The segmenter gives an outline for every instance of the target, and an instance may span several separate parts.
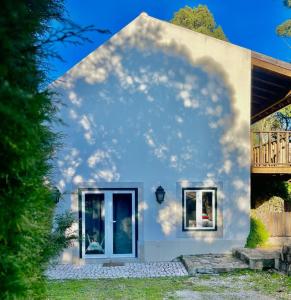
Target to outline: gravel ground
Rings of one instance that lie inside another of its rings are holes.
[[[228,292],[217,293],[213,292],[201,292],[186,290],[181,290],[183,291],[178,291],[173,295],[175,299],[188,300],[244,300],[242,299],[251,300],[274,300],[274,297],[270,297],[260,294],[257,292],[252,291]]]
[[[173,293],[169,293],[165,299],[196,300],[244,300],[242,299],[251,300],[263,300],[286,299],[291,299],[291,294],[285,293],[280,293],[276,296],[269,296],[268,293],[263,293],[257,289],[255,282],[251,282],[252,277],[251,275],[231,276],[231,275],[222,277],[220,276],[213,276],[213,275],[206,278],[202,276],[198,276],[192,277],[187,280],[188,284],[199,290],[192,290],[188,289],[178,290]]]

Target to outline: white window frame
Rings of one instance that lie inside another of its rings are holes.
[[[182,215],[183,221],[183,231],[216,231],[217,229],[217,189],[216,187],[206,188],[202,188],[194,187],[192,188],[183,188],[183,206],[182,204],[183,210],[183,217]],[[203,209],[202,208],[202,193],[205,192],[211,192],[212,194],[212,206],[213,226],[211,227],[203,227],[202,224],[203,223],[202,214]],[[197,226],[193,227],[194,226],[187,226],[186,217],[186,208],[187,210],[186,201],[186,196],[187,192],[195,192],[196,194],[196,220]]]
[[[136,253],[136,236],[135,227],[136,229],[135,220],[135,214],[136,210],[135,203],[135,192],[131,190],[108,190],[110,189],[102,190],[101,189],[92,191],[88,190],[81,192],[82,202],[82,258],[115,258],[122,257],[131,258],[135,257]],[[105,222],[105,254],[86,254],[85,243],[85,198],[86,194],[104,194],[104,210]],[[113,194],[131,194],[132,200],[132,253],[126,254],[113,254]]]

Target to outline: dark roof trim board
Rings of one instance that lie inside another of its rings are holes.
[[[254,123],[291,103],[291,64],[286,62],[281,61],[265,55],[256,52],[252,52],[252,75],[251,118],[251,123]]]
[[[279,73],[286,76],[291,77],[291,64],[265,55],[257,52],[252,51],[251,53],[252,61],[252,65],[260,67],[271,70],[271,71]]]

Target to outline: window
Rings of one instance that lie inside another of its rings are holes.
[[[182,188],[183,196],[182,194],[183,202],[183,231],[196,230],[212,230],[212,231],[217,229],[216,222],[216,210],[217,212],[216,194],[217,188]]]
[[[81,237],[80,241],[81,245],[81,257],[88,258],[135,257],[136,255],[137,231],[137,216],[136,212],[137,202],[137,189],[133,188],[106,188],[92,189],[81,189]]]

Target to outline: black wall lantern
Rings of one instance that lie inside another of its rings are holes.
[[[57,187],[53,187],[52,194],[53,199],[57,205],[57,203],[58,203],[62,195],[60,191]]]
[[[164,201],[165,193],[165,192],[162,186],[159,186],[156,190],[156,192],[155,193],[157,202],[160,204]]]

